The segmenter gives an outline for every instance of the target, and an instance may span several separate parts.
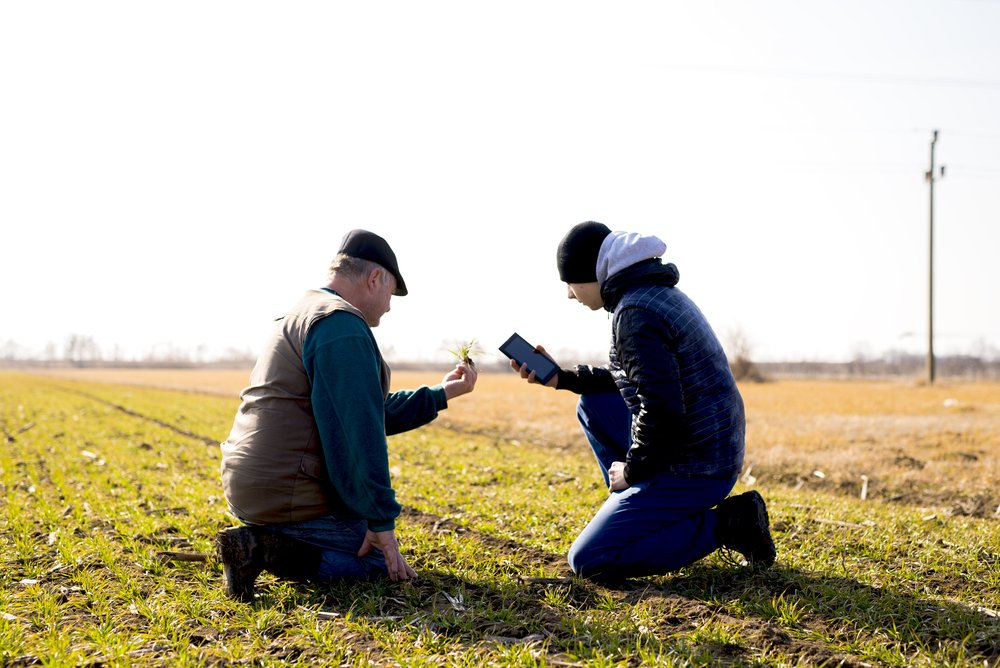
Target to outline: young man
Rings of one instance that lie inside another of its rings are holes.
[[[609,367],[580,366],[561,370],[546,385],[580,394],[578,416],[611,495],[572,545],[568,557],[571,568],[580,576],[605,581],[665,573],[690,564],[723,546],[740,552],[752,566],[770,567],[776,556],[764,500],[755,490],[728,499],[743,464],[745,420],[743,403],[720,343],[698,307],[676,287],[679,275],[675,265],[660,263],[667,246],[655,237],[611,230],[599,222],[585,222],[571,228],[557,249],[557,266],[561,280],[567,283],[568,296],[592,310],[604,309],[613,314]],[[535,382],[534,373],[512,361],[511,366],[530,382]]]
[[[390,482],[386,436],[415,428],[432,421],[451,399],[474,390],[478,371],[470,364],[458,364],[437,386],[389,393],[389,372],[371,330],[390,309],[390,297],[408,294],[393,251],[382,237],[366,230],[353,230],[346,235],[332,264],[328,285],[310,291],[281,319],[255,365],[228,439],[222,445],[221,479],[230,510],[245,525],[220,531],[216,546],[224,568],[227,592],[236,599],[253,600],[255,579],[264,568],[280,577],[300,580],[357,579],[387,575],[392,581],[409,579],[417,575],[401,554],[393,529],[400,509]]]

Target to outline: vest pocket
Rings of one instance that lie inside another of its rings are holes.
[[[323,479],[325,476],[324,466],[321,458],[314,455],[305,454],[300,458],[299,472],[308,477],[315,479]]]

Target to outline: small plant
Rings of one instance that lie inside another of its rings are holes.
[[[449,352],[454,355],[460,360],[470,366],[475,366],[475,363],[471,355],[479,355],[482,351],[478,348],[476,339],[473,339],[465,344],[461,344],[455,349],[449,349]]]

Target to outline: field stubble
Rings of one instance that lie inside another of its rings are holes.
[[[406,508],[400,522],[400,540],[422,578],[405,586],[382,583],[301,587],[263,576],[259,601],[250,607],[224,599],[213,557],[177,562],[170,555],[210,554],[214,532],[232,522],[219,497],[217,441],[225,438],[246,372],[164,372],[77,371],[51,378],[4,375],[0,392],[0,424],[7,447],[0,459],[0,484],[4,490],[0,587],[0,665],[99,665],[388,664],[439,665],[997,665],[1000,661],[1000,534],[996,522],[1000,386],[800,381],[743,386],[748,416],[748,455],[740,488],[757,487],[768,498],[780,561],[766,574],[735,568],[718,553],[676,574],[606,588],[571,577],[563,556],[605,494],[574,416],[575,396],[525,384],[513,375],[483,375],[476,393],[455,401],[434,425],[390,439],[394,483]],[[395,388],[435,383],[442,374],[394,373]]]
[[[944,382],[929,386],[914,382],[793,380],[741,385],[747,416],[746,480],[759,484],[778,483],[795,487],[884,499],[978,517],[1000,516],[1000,493],[994,481],[1000,480],[1000,384]],[[458,400],[440,415],[437,425],[471,434],[567,450],[588,448],[575,418],[576,395],[528,385],[511,373],[483,374],[476,392]],[[248,372],[237,370],[93,370],[59,370],[53,373],[61,377],[235,396],[246,383]],[[405,371],[392,374],[394,390],[438,383],[443,373]]]

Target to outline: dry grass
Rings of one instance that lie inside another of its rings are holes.
[[[1000,474],[1000,384],[944,382],[931,386],[911,382],[793,380],[741,386],[748,417],[746,470],[750,481],[861,495],[867,477],[867,497],[895,500],[957,514],[991,516],[997,513],[1000,497],[994,485]],[[454,402],[440,417],[439,425],[464,432],[558,448],[587,448],[575,416],[576,395],[526,384],[512,373],[484,373],[475,392]],[[236,397],[247,381],[248,371],[224,370],[63,369],[48,373],[75,379],[212,393]],[[443,372],[398,371],[393,374],[393,389],[410,388],[440,382]]]
[[[42,375],[77,380],[138,386],[236,396],[247,383],[250,370],[219,369],[206,370],[200,369],[111,369],[61,368],[33,371]]]

